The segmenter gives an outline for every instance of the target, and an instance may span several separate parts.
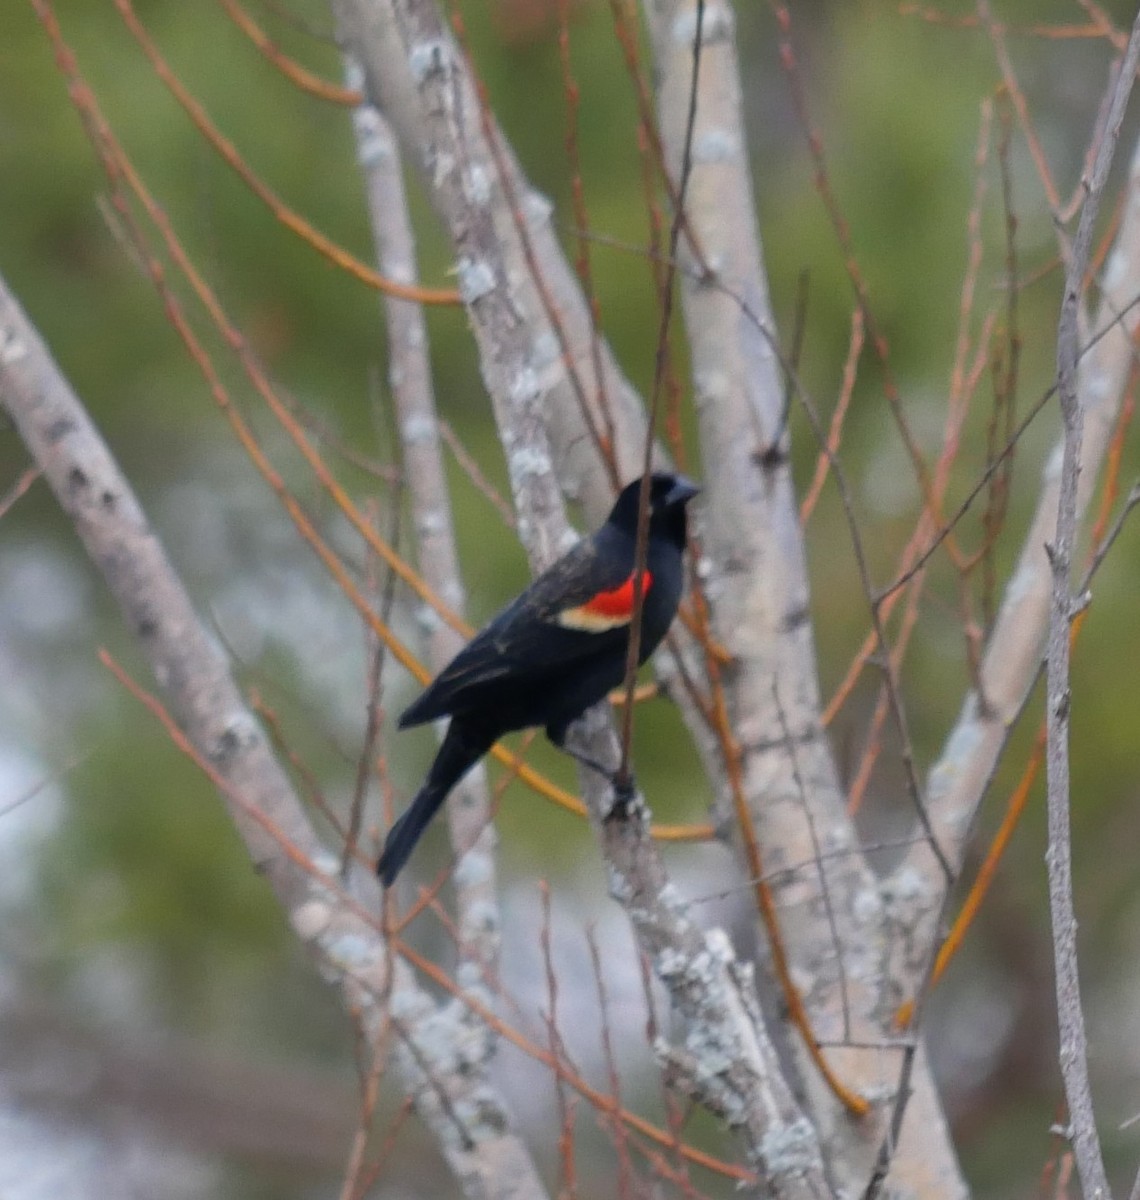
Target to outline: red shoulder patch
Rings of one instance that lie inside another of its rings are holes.
[[[634,583],[632,573],[630,578],[616,588],[597,593],[582,605],[564,610],[557,614],[556,621],[564,627],[592,633],[602,633],[628,624],[632,619],[634,596]],[[643,588],[647,594],[653,582],[649,571],[643,573]]]
[[[634,575],[632,574],[625,582],[614,589],[597,593],[594,597],[581,606],[582,611],[601,618],[627,620],[631,619],[634,605]],[[643,574],[643,591],[646,595],[652,585],[652,575],[647,569]]]

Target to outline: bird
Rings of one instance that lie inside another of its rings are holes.
[[[385,889],[390,888],[429,823],[455,785],[505,733],[542,726],[551,743],[605,774],[604,768],[565,746],[569,725],[621,683],[625,677],[635,594],[637,528],[641,478],[624,485],[605,523],[550,566],[479,631],[399,717],[399,730],[450,717],[449,726],[422,787],[387,835],[376,869]],[[677,612],[683,588],[688,505],[701,489],[684,475],[656,470],[649,479],[648,520],[638,663],[644,663],[664,637]]]

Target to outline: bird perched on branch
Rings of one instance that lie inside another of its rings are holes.
[[[390,887],[428,824],[451,790],[504,733],[541,725],[552,743],[563,749],[569,725],[621,683],[625,675],[634,607],[637,530],[641,479],[624,487],[605,523],[544,572],[469,642],[398,720],[401,729],[450,716],[450,725],[422,788],[389,832],[376,869],[385,887]],[[700,490],[684,476],[656,471],[650,476],[645,570],[642,579],[639,663],[644,662],[663,639],[677,611],[683,584],[683,557],[687,534],[686,506]]]

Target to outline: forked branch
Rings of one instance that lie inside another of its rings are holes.
[[[5,284],[0,280],[0,409],[7,413],[102,574],[164,692],[178,725],[201,761],[210,765],[255,867],[268,880],[299,938],[315,950],[341,987],[347,1008],[359,1015],[374,1046],[384,1033],[388,995],[401,995],[405,1046],[431,1046],[430,1072],[417,1064],[425,1052],[399,1054],[407,1089],[428,1099],[421,1105],[457,1178],[478,1180],[485,1196],[540,1199],[546,1194],[524,1145],[510,1132],[510,1113],[480,1070],[470,1073],[461,1053],[445,1051],[450,1040],[462,1037],[460,1026],[419,988],[407,966],[391,953],[380,933],[339,885],[337,859],[322,848],[289,781],[231,677],[215,641],[201,623],[131,489],[86,412]],[[437,1101],[441,1093],[462,1116],[463,1136],[458,1138],[454,1121]],[[372,909],[379,908],[376,885],[372,885]]]

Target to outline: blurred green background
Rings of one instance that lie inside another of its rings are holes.
[[[190,1148],[148,1195],[333,1196],[356,1116],[352,1026],[291,938],[205,781],[95,660],[101,644],[146,678],[100,582],[41,483],[0,520],[0,852],[7,867],[1,942],[8,983],[54,1037],[78,1036],[103,1071],[73,1105],[106,1141],[107,1110],[120,1140],[140,1107],[153,1106],[159,1144]],[[0,268],[105,433],[198,603],[336,806],[350,796],[364,723],[366,639],[347,603],[325,577],[234,443],[122,233],[99,168],[30,3],[6,0],[0,46]],[[924,19],[885,3],[819,2],[793,6],[797,72],[912,428],[927,454],[937,453],[958,322],[981,107],[1000,82],[992,45],[978,28]],[[107,0],[60,0],[59,21],[114,128],[206,275],[283,392],[320,420],[331,458],[339,441],[382,463],[393,457],[377,299],[280,227],[185,119]],[[1137,533],[1129,528],[1102,573],[1074,667],[1075,863],[1094,1067],[1109,1151],[1123,1181],[1140,1141],[1117,1126],[1140,1107],[1136,999],[1140,933],[1134,670]],[[982,1196],[1026,1195],[1053,1149],[1048,1128],[1059,1111],[1039,795],[1003,867],[983,920],[937,998],[932,1039],[970,1180]],[[218,5],[154,0],[136,8],[181,77],[261,177],[324,232],[369,261],[369,237],[347,110],[302,96],[260,58]],[[786,345],[802,319],[801,377],[826,414],[837,396],[854,303],[841,252],[823,206],[768,7],[741,2],[737,21],[757,202],[775,306]],[[553,1],[504,0],[463,6],[474,55],[506,132],[573,246],[565,109]],[[633,93],[603,0],[581,0],[572,11],[573,67],[583,95],[578,136],[592,231],[642,247],[647,233]],[[1080,4],[1027,0],[994,5],[1063,197],[1075,187],[1111,60],[1103,38],[1048,38],[1030,24],[1087,25]],[[607,912],[587,830],[513,786],[498,822],[518,955],[526,957],[538,877],[555,879],[570,931]],[[865,353],[842,449],[877,582],[886,582],[917,514],[917,494],[872,355]],[[1024,413],[1051,382],[1059,279],[1052,223],[1021,134],[1011,129],[1007,157],[1016,234],[1021,349],[1018,407]],[[904,676],[920,765],[936,757],[968,684],[957,582],[937,562]],[[841,508],[829,487],[807,531],[823,689],[836,686],[868,626]],[[591,253],[605,329],[632,380],[648,389],[657,319],[649,264],[600,240]],[[503,470],[463,313],[430,313],[439,405],[485,473],[502,485]],[[452,480],[471,618],[487,617],[526,579],[524,557],[489,505],[453,463]],[[674,712],[650,704],[639,719],[637,773],[663,820],[702,819],[708,793]],[[187,297],[228,382],[294,489],[356,565],[362,554]],[[341,76],[328,10],[314,0],[250,6],[284,48],[332,80]],[[1017,550],[1056,420],[1049,408],[1025,437],[1015,463],[1010,515],[994,556],[999,582]],[[1005,215],[996,149],[991,148],[979,231],[986,251],[973,322],[1004,301]],[[375,1195],[452,1194],[432,1151],[411,1133],[391,1191]],[[877,689],[869,677],[830,731],[842,770],[855,770]],[[961,499],[984,465],[992,388],[984,376],[950,498]],[[906,805],[897,762],[878,770],[868,833],[895,830]],[[997,778],[978,836],[992,830],[1036,728],[1038,699]],[[398,804],[415,785],[431,750],[429,735],[388,743]],[[449,253],[416,194],[424,279],[446,284]],[[12,429],[0,427],[0,496],[28,465]],[[695,896],[717,852],[676,849],[669,856]],[[340,473],[359,500],[390,501],[373,478],[338,458]],[[810,430],[793,414],[797,477],[805,487],[815,463]],[[170,1073],[202,1081],[195,1101],[146,1091]],[[401,704],[411,687],[394,669],[386,674],[385,706]],[[136,1089],[109,1085],[120,1053],[134,1064]],[[543,748],[534,759],[569,786],[574,773]],[[233,1100],[233,1121],[205,1120],[220,1092]],[[416,1153],[428,1156],[415,1192],[404,1174]],[[1128,439],[1122,479],[1136,475],[1135,438]],[[987,619],[980,578],[971,583],[977,621]],[[396,618],[412,637],[412,613],[400,598]],[[973,516],[962,533],[971,548],[983,535]],[[994,148],[1009,105],[998,96]],[[1129,122],[1121,144],[1125,163],[1137,129]],[[1104,6],[1126,28],[1127,4]],[[425,859],[442,860],[438,832]]]

